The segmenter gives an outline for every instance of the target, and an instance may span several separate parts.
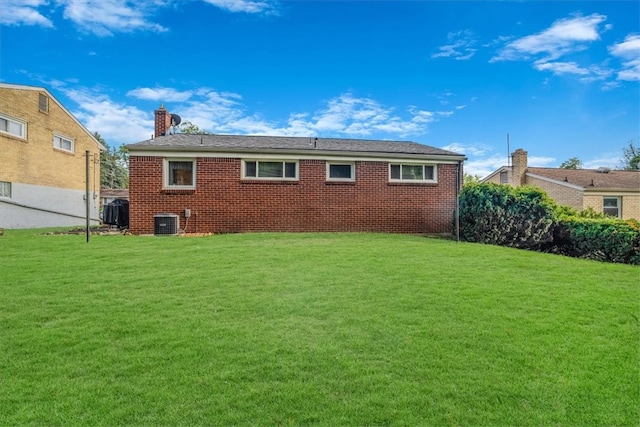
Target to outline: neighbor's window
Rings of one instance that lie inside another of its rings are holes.
[[[508,182],[508,173],[509,172],[504,171],[500,172],[500,183],[503,184],[507,184]]]
[[[327,163],[327,180],[332,181],[355,181],[355,163]]]
[[[74,152],[74,143],[73,139],[59,135],[54,135],[53,140],[53,142],[54,148],[70,152]]]
[[[0,181],[0,197],[5,197],[10,198],[11,196],[11,182],[8,182]]]
[[[195,160],[169,160],[165,159],[165,187],[170,188],[195,188]]]
[[[621,216],[621,202],[620,197],[603,197],[603,210],[604,214],[615,217],[620,218]]]
[[[285,161],[244,161],[244,178],[251,178],[274,179],[289,179],[294,180],[298,178],[298,166],[297,162]]]
[[[436,166],[434,165],[397,164],[390,164],[390,181],[404,181],[413,182],[417,181],[422,182],[436,182]]]
[[[42,112],[48,113],[49,109],[49,99],[46,95],[42,94],[39,94],[39,110]]]
[[[25,122],[0,114],[0,132],[5,133],[22,138],[26,139],[26,122]]]

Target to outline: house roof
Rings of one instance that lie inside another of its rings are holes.
[[[205,134],[173,134],[128,145],[129,151],[218,151],[251,152],[257,153],[264,152],[296,153],[309,152],[341,154],[367,154],[440,156],[454,160],[465,160],[464,155],[426,145],[408,141],[392,141],[302,137],[271,136],[229,135]]]
[[[100,196],[104,198],[111,198],[128,199],[129,195],[129,190],[127,189],[108,189],[102,188],[100,191]]]
[[[625,170],[574,169],[527,167],[527,175],[533,175],[576,186],[584,188],[586,191],[593,190],[603,190],[608,189],[640,191],[640,170],[633,170],[629,171]]]
[[[96,144],[101,151],[106,151],[106,147],[104,147],[90,131],[70,112],[49,92],[46,88],[42,87],[23,85],[12,84],[4,83],[0,83],[0,88],[15,90],[25,90],[41,92],[45,93],[50,99],[54,102],[81,128],[85,131]]]

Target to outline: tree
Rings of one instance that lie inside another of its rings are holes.
[[[185,121],[179,126],[180,133],[185,134],[209,134],[209,132],[205,130],[201,129],[196,125],[189,121]]]
[[[560,168],[569,169],[581,169],[583,165],[583,163],[580,159],[576,157],[573,157],[561,163]]]
[[[633,140],[628,141],[628,147],[623,148],[623,157],[621,166],[623,170],[636,170],[640,168],[640,143],[635,145]]]
[[[101,188],[128,188],[129,184],[128,163],[129,152],[123,144],[117,149],[110,146],[101,136],[98,132],[94,132],[94,137],[107,149],[100,154],[101,171],[100,178]]]
[[[479,183],[481,179],[481,176],[477,174],[472,175],[467,173],[464,173],[463,180],[463,185],[465,185],[475,183]]]

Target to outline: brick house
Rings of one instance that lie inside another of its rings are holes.
[[[98,214],[100,179],[100,153],[104,148],[84,126],[58,101],[44,88],[0,83],[0,228],[26,228],[60,226],[76,226],[86,224],[86,152],[89,152],[90,217],[95,224],[99,223]]]
[[[156,138],[129,145],[130,193],[129,217],[130,231],[135,234],[153,234],[158,214],[171,214],[177,216],[182,232],[217,233],[272,231],[343,231],[417,233],[450,233],[465,156],[448,151],[412,142],[399,142],[321,138],[226,135],[206,135],[169,134],[170,115],[161,107],[156,113]]]
[[[581,210],[591,208],[597,212],[602,212],[623,219],[635,219],[640,220],[640,170],[627,171],[623,170],[611,170],[607,168],[593,169],[575,169],[528,167],[527,152],[518,148],[512,155],[512,166],[506,166],[501,168],[484,178],[481,182],[490,182],[515,186],[526,185],[533,185],[542,189],[559,204]]]

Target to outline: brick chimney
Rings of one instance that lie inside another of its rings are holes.
[[[511,180],[510,184],[517,187],[525,184],[526,182],[525,174],[527,169],[527,152],[522,149],[516,149],[512,154],[512,169]]]
[[[169,134],[171,123],[171,116],[164,106],[164,104],[161,104],[160,108],[155,111],[155,137],[164,136]]]

